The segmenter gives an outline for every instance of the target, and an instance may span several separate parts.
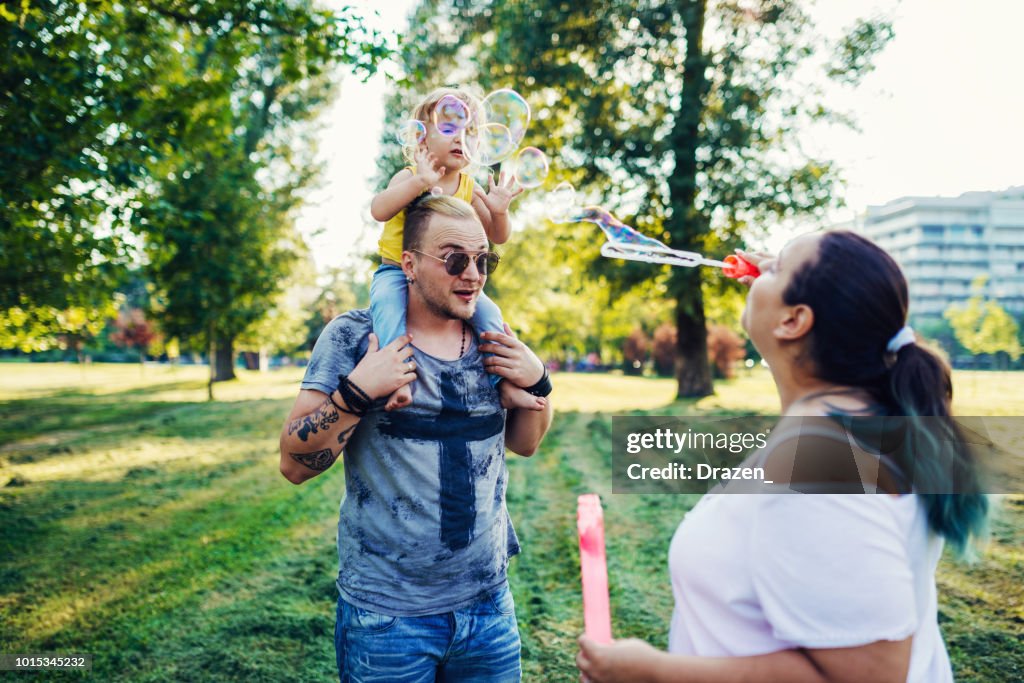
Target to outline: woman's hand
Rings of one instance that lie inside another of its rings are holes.
[[[576,664],[581,673],[582,680],[591,683],[639,683],[650,680],[660,652],[644,641],[633,638],[613,641],[610,645],[602,645],[582,634],[578,639],[580,650],[576,658]]]
[[[762,263],[766,263],[774,260],[775,255],[764,252],[750,252],[740,249],[734,249],[737,255],[755,266],[763,273],[765,269],[762,267]],[[739,282],[747,286],[751,286],[756,278],[750,274],[737,279]]]

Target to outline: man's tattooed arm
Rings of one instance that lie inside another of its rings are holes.
[[[280,445],[281,460],[280,465],[282,474],[294,483],[300,483],[327,470],[345,449],[360,420],[358,416],[342,411],[320,392],[304,391],[300,395],[287,423],[282,430]]]
[[[357,425],[351,425],[338,434],[338,442],[341,446],[337,455],[329,448],[309,453],[289,453],[292,459],[314,471],[321,472],[325,471],[333,465],[338,456],[343,450],[348,441],[351,434],[355,429]]]
[[[337,457],[331,449],[324,449],[319,451],[308,453],[289,453],[292,459],[308,468],[317,472],[323,472],[333,465]]]
[[[308,441],[310,435],[326,430],[334,423],[338,421],[340,416],[337,408],[328,400],[323,403],[313,414],[307,415],[292,421],[288,426],[288,436],[297,433],[299,438],[304,442]]]

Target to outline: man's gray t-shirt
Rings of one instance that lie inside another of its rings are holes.
[[[417,371],[412,405],[394,412],[383,411],[384,399],[378,400],[352,433],[343,455],[346,495],[341,505],[338,532],[339,571],[337,585],[342,598],[359,607],[399,617],[441,613],[466,607],[482,594],[504,583],[508,561],[520,548],[505,505],[507,474],[504,444],[504,412],[483,368],[473,333],[468,334],[469,347],[461,359],[450,361],[441,360],[414,349]],[[365,354],[372,323],[365,309],[343,314],[329,323],[318,339],[301,386],[329,394],[336,388],[338,373],[348,374]]]

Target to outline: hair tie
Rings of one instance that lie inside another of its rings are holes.
[[[914,331],[909,325],[905,325],[890,339],[887,345],[887,351],[890,353],[896,353],[904,346],[915,343],[916,339]]]

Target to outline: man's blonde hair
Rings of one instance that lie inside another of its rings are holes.
[[[403,232],[403,252],[421,248],[424,236],[429,225],[430,217],[436,214],[450,218],[463,219],[472,219],[480,224],[480,219],[470,204],[456,197],[443,195],[436,196],[428,195],[422,195],[420,199],[416,200],[407,208]]]

